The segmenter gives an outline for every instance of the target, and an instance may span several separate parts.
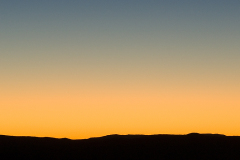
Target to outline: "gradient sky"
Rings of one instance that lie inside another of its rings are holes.
[[[0,11],[0,134],[34,136],[43,136],[77,138],[86,138],[114,134],[186,134],[190,132],[211,133],[219,133],[229,135],[240,135],[239,125],[240,119],[240,0],[234,0],[74,0],[1,0]]]

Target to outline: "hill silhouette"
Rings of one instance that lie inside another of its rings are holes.
[[[209,160],[218,159],[216,160],[225,159],[240,159],[240,136],[228,136],[217,134],[205,134],[191,133],[186,135],[110,135],[102,137],[79,140],[73,140],[65,138],[61,139],[45,137],[46,138],[30,137],[21,137],[0,135],[0,158],[5,159],[68,159],[66,160],[79,159],[120,159],[124,160],[129,159],[182,159],[186,160],[205,159]]]

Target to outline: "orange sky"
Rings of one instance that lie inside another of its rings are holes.
[[[228,88],[209,88],[202,86],[191,88],[192,86],[155,87],[126,86],[128,87],[121,86],[113,88],[109,87],[104,89],[99,86],[92,89],[76,88],[71,90],[74,86],[69,85],[68,88],[66,86],[53,90],[41,87],[36,90],[26,89],[20,89],[21,93],[11,91],[10,89],[1,92],[1,125],[2,134],[44,136],[79,138],[88,138],[94,136],[101,136],[109,134],[186,134],[190,132],[211,133],[220,133],[230,135],[240,135],[237,129],[237,125],[240,121],[238,117],[240,103],[236,93]]]
[[[0,34],[0,134],[12,135],[85,138],[115,134],[187,134],[191,132],[208,133],[217,133],[229,135],[239,135],[240,95],[240,40],[239,1],[187,1],[183,0],[167,1],[129,1],[125,0],[117,1],[73,1],[61,0],[61,3],[54,1],[41,1],[17,2],[8,1],[2,2],[0,6],[0,17],[1,21]]]

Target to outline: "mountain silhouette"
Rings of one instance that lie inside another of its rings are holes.
[[[99,159],[112,160],[119,159],[123,160],[142,159],[166,159],[203,160],[240,159],[240,136],[228,136],[217,134],[207,134],[191,133],[186,135],[110,135],[102,137],[92,138],[80,140],[73,140],[65,138],[59,139],[46,137],[42,138],[34,137],[23,137],[0,135],[0,159],[30,159],[34,160],[39,159],[43,160],[50,159],[82,160]]]

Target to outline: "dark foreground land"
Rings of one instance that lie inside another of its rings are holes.
[[[45,160],[50,159],[54,160],[63,159],[69,160],[76,159],[82,160],[83,159],[109,159],[113,160],[118,159],[124,160],[129,159],[175,159],[194,160],[198,159],[205,160],[220,160],[222,159],[227,160],[236,159],[240,160],[240,137],[234,136],[227,136],[215,134],[202,134],[193,133],[186,135],[149,135],[151,136],[143,135],[113,135],[97,138],[93,138],[82,140],[59,139],[51,138],[23,137],[6,136],[0,135],[0,159],[29,159],[34,160],[38,159]]]

